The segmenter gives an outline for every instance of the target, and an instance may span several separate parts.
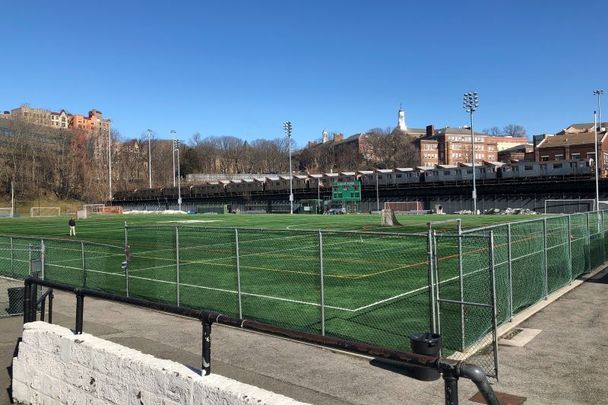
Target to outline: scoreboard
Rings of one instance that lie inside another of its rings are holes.
[[[333,183],[332,188],[332,199],[335,201],[351,202],[354,201],[361,201],[361,181],[355,181],[353,182],[337,182]]]

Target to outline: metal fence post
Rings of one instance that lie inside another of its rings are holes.
[[[28,275],[32,276],[32,247],[31,243],[29,244],[28,245]]]
[[[45,277],[45,245],[44,240],[41,240],[40,260],[40,272],[41,272],[40,276],[44,281]]]
[[[236,260],[237,282],[237,296],[238,304],[239,318],[243,318],[242,304],[241,283],[240,265],[239,242],[239,237],[238,228],[235,228],[235,242]]]
[[[433,265],[434,267],[433,248],[433,243],[432,232],[429,224],[429,229],[427,233],[428,245],[428,276],[429,298],[429,307],[430,325],[431,332],[436,333],[435,323],[436,325],[435,302],[434,274]]]
[[[85,254],[84,243],[85,242],[81,241],[81,257],[83,276],[82,283],[85,288],[87,284],[86,262],[85,259]]]
[[[508,302],[509,308],[508,307],[509,315],[509,321],[511,321],[513,316],[513,280],[512,275],[513,277],[512,268],[512,234],[511,223],[507,223],[507,245],[508,249],[507,253],[508,257],[507,258],[508,266],[509,298]]]
[[[176,305],[180,307],[180,252],[179,233],[179,229],[176,225],[175,230],[175,236],[176,258]]]
[[[129,297],[129,275],[128,271],[129,265],[129,256],[130,256],[128,240],[128,224],[125,220],[124,227],[124,249],[125,259],[123,263],[125,279],[125,293],[126,297]]]
[[[568,241],[567,246],[568,262],[570,273],[570,281],[569,283],[570,285],[573,279],[573,268],[572,247],[572,236],[571,219],[571,215],[567,215],[567,235]]]
[[[14,276],[14,252],[13,237],[10,237],[10,271]]]
[[[460,300],[461,333],[461,350],[463,353],[466,346],[465,335],[465,319],[464,296],[464,286],[463,263],[463,245],[462,237],[463,239],[461,220],[458,220],[458,240],[459,276]]]
[[[547,251],[548,247],[547,238],[547,219],[543,217],[543,257],[544,279],[544,298],[547,299],[548,295],[548,258]]]
[[[323,248],[323,240],[322,231],[319,231],[319,246],[320,268],[320,295],[321,317],[321,335],[325,337],[325,307],[324,284],[324,271]]]
[[[434,253],[433,251],[434,263],[434,267],[433,265],[435,280],[435,299],[436,311],[435,309],[436,317],[436,333],[441,334],[441,320],[440,285],[439,268],[439,264],[437,254],[437,243],[436,232],[437,231],[433,230],[433,245]],[[439,354],[442,355],[442,349],[440,348]]]
[[[489,267],[491,275],[491,283],[492,305],[492,316],[493,338],[494,359],[495,371],[495,377],[498,381],[498,368],[499,363],[498,356],[498,348],[497,325],[497,305],[496,282],[496,277],[494,265],[494,231],[490,231],[489,242]]]
[[[587,255],[588,261],[587,259],[588,267],[588,272],[591,272],[592,268],[591,261],[591,236],[589,218],[589,214],[587,211],[586,216],[586,230],[585,234],[587,243]]]

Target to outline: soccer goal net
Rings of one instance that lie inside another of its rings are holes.
[[[86,218],[92,215],[102,214],[105,206],[105,204],[87,204],[83,205],[82,209],[85,213],[85,218]]]
[[[421,201],[409,201],[405,202],[384,202],[384,209],[392,210],[394,213],[405,214],[419,214],[423,213],[423,209]]]
[[[595,199],[546,199],[544,203],[544,214],[569,214],[581,212],[587,212],[595,210]]]
[[[31,207],[30,212],[30,216],[33,217],[52,217],[59,216],[61,215],[61,211],[60,207]]]
[[[8,207],[8,208],[1,207],[3,208],[0,208],[0,217],[3,218],[9,217],[13,217],[13,212],[12,208]]]

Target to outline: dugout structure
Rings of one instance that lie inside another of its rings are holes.
[[[391,210],[396,213],[403,214],[420,214],[424,213],[423,206],[420,201],[408,201],[404,202],[384,202],[384,210]]]
[[[336,182],[332,184],[332,201],[339,203],[350,212],[358,212],[358,205],[361,200],[361,181],[353,181],[351,182]]]
[[[546,199],[544,203],[544,214],[570,214],[582,212],[596,211],[596,199]]]

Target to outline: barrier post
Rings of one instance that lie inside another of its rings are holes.
[[[507,239],[508,255],[507,259],[508,263],[508,269],[509,291],[509,297],[508,301],[509,309],[508,307],[509,315],[509,321],[511,321],[513,316],[513,280],[512,275],[513,277],[512,268],[512,234],[511,223],[507,223]]]

